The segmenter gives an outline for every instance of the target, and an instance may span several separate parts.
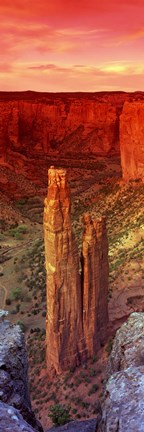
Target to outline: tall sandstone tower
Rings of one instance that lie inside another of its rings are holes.
[[[70,210],[70,191],[67,179],[67,175],[65,169],[55,169],[52,166],[49,170],[48,196],[45,200],[44,222],[45,255],[47,279],[47,309],[46,332],[47,354],[47,361],[48,369],[54,367],[57,372],[79,364],[84,351],[84,341],[82,327],[82,301],[80,280],[79,267],[79,260],[78,249],[71,223]]]
[[[101,218],[95,221],[92,220],[90,214],[84,214],[83,219],[84,225],[84,229],[82,243],[82,280],[83,302],[83,326],[85,339],[87,350],[89,355],[93,355],[96,351],[100,342],[102,342],[106,333],[106,328],[108,321],[108,306],[107,302],[108,286],[108,276],[109,272],[108,257],[108,244],[106,230],[106,223],[105,218]]]
[[[105,220],[101,219],[93,222],[88,214],[84,215],[84,229],[82,245],[81,264],[81,275],[80,272],[80,262],[75,235],[72,228],[70,211],[71,209],[70,190],[67,179],[67,172],[63,169],[57,169],[50,167],[48,174],[49,178],[48,185],[48,194],[45,200],[44,217],[45,263],[46,261],[47,285],[47,307],[46,330],[46,347],[47,365],[49,373],[54,370],[58,373],[71,367],[78,365],[96,352],[102,339],[106,334],[106,328],[108,320],[107,300],[108,282],[108,252]]]

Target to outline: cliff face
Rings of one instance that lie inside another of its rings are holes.
[[[134,431],[141,432],[144,430],[144,377],[143,373],[144,369],[144,341],[143,337],[144,331],[144,313],[133,313],[125,324],[117,331],[110,356],[108,366],[108,375],[109,379],[106,386],[105,397],[103,408],[102,419],[97,430],[99,432],[106,432],[111,430],[114,432],[123,432],[127,431],[136,432]]]
[[[63,101],[62,99],[52,100],[48,99],[46,103],[26,101],[16,101],[0,102],[0,150],[5,161],[11,163],[11,159],[19,153],[28,157],[41,154],[45,155],[48,154],[58,152],[62,155],[72,153],[80,153],[79,143],[81,146],[81,152],[84,153],[102,154],[106,155],[112,152],[118,153],[118,118],[115,106],[108,102],[97,102],[83,98],[83,100],[76,99]]]
[[[107,241],[105,223],[103,219],[93,222],[88,214],[84,218],[85,228],[83,237],[82,260],[82,277],[79,272],[80,264],[79,256],[75,236],[72,228],[70,214],[70,192],[67,180],[67,175],[65,170],[52,167],[49,170],[49,176],[48,195],[45,200],[44,221],[45,259],[46,263],[47,283],[47,310],[46,331],[47,359],[48,371],[54,369],[58,372],[81,363],[84,360],[95,353],[102,339],[106,334],[106,327],[108,319],[107,304],[108,276],[108,256]]]
[[[89,155],[99,155],[103,156],[120,154],[120,147],[119,143],[121,140],[121,148],[123,175],[125,179],[139,175],[140,177],[143,171],[142,162],[137,154],[143,155],[143,115],[144,95],[142,92],[130,94],[121,92],[83,93],[69,93],[57,94],[29,92],[6,93],[0,92],[0,164],[7,165],[17,173],[22,172],[28,178],[33,179],[37,170],[37,162],[40,158],[40,165],[43,170],[43,165],[46,161],[46,156],[69,157],[79,157]],[[123,110],[121,121],[120,127],[120,116]],[[119,135],[119,128],[122,130]]]
[[[16,419],[12,417],[18,414],[17,423],[18,425],[18,418],[20,423],[19,427],[22,426],[22,420],[25,420],[23,423],[23,429],[20,428],[22,431],[26,425],[25,421],[29,424],[29,428],[24,430],[32,431],[33,429],[37,431],[42,432],[42,427],[36,419],[31,407],[28,385],[28,364],[26,351],[24,337],[23,333],[21,331],[19,325],[15,326],[11,325],[8,321],[3,321],[5,322],[0,322],[0,398],[3,403],[0,407],[1,416],[0,417],[0,421],[2,422],[4,414],[6,416],[5,423],[5,427],[8,426],[11,421]],[[1,429],[1,424],[0,425],[0,430],[19,430],[15,428],[15,424],[11,424],[11,429]],[[20,417],[17,410],[21,413]],[[17,409],[15,411],[12,407]],[[32,427],[31,429],[30,424]]]
[[[84,229],[82,247],[82,266],[83,312],[83,324],[86,346],[89,354],[92,355],[98,348],[100,340],[105,336],[108,319],[108,306],[107,302],[108,288],[108,275],[109,271],[108,262],[108,246],[105,222],[104,218],[94,221],[93,222],[89,214],[84,214]]]
[[[123,110],[121,117],[120,124],[120,140],[121,160],[122,170],[124,179],[129,180],[129,179],[144,178],[144,102],[131,102],[133,103],[125,102]]]

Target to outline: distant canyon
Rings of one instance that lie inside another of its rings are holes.
[[[35,166],[35,159],[46,160],[47,157],[54,156],[59,160],[63,157],[69,158],[74,157],[79,158],[83,157],[112,156],[117,155],[121,156],[121,161],[123,177],[127,179],[144,176],[144,129],[143,125],[144,113],[144,93],[140,92],[131,93],[117,92],[87,93],[63,93],[55,94],[31,92],[26,92],[6,93],[0,92],[0,164],[9,166],[16,172],[22,172],[27,163],[32,159]]]

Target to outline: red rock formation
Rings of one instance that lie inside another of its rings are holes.
[[[71,226],[70,207],[70,190],[67,181],[66,171],[62,169],[56,169],[52,166],[49,170],[49,178],[48,195],[45,200],[44,221],[45,259],[46,263],[47,283],[47,313],[46,326],[47,362],[49,373],[53,368],[58,373],[76,365],[92,355],[97,351],[100,342],[106,333],[106,327],[108,319],[107,304],[108,276],[108,253],[105,221],[103,218],[94,222],[93,223],[89,215],[84,216],[85,229],[83,237],[82,258],[82,278],[80,278],[79,269],[80,265],[78,251],[74,233]]]
[[[119,155],[119,117],[122,111],[124,102],[128,100],[144,100],[144,95],[142,92],[131,94],[120,92],[84,93],[65,93],[61,94],[26,92],[0,92],[0,164],[7,165],[15,172],[23,174],[31,179],[35,178],[35,174],[37,171],[37,160],[40,159],[40,165],[42,168],[47,155],[49,156],[54,155],[60,158],[64,156],[79,157],[88,155]]]
[[[22,161],[24,165],[24,155],[28,158],[58,152],[63,155],[75,153],[80,153],[80,148],[83,154],[88,153],[105,155],[112,153],[117,154],[119,151],[118,121],[119,117],[118,111],[122,106],[123,101],[120,97],[120,108],[117,108],[117,104],[113,93],[108,96],[99,94],[79,95],[71,96],[67,94],[63,95],[54,95],[46,94],[45,97],[36,93],[34,97],[21,93],[12,97],[10,94],[4,97],[0,92],[0,153],[3,161],[8,162],[9,164],[13,163],[13,158],[20,160],[21,155]]]
[[[48,195],[45,200],[44,221],[44,229],[45,249],[47,280],[47,313],[46,328],[47,356],[47,363],[49,372],[53,368],[58,372],[64,369],[68,369],[70,366],[74,366],[80,362],[81,358],[84,354],[84,345],[82,329],[82,304],[80,280],[79,269],[79,261],[78,250],[73,230],[72,229],[70,215],[70,192],[67,180],[66,171],[62,169],[57,170],[52,167],[49,171],[49,180]]]
[[[108,246],[105,221],[104,217],[93,222],[89,214],[84,214],[84,229],[82,245],[82,276],[83,284],[83,322],[84,334],[88,355],[93,355],[97,350],[100,342],[104,337],[106,333],[106,328],[108,320],[108,305],[107,301],[108,289]]]
[[[97,324],[98,328],[100,340],[103,340],[105,336],[106,332],[106,328],[108,321],[108,278],[109,274],[108,251],[108,243],[106,227],[106,221],[105,217],[102,217],[94,221],[94,226],[96,233],[97,242],[99,254],[99,290],[98,305]]]
[[[122,171],[124,179],[129,180],[129,179],[144,178],[144,102],[125,102],[120,122],[120,141],[121,159]]]

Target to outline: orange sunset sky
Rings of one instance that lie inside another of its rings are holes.
[[[48,91],[81,91],[122,90],[131,91],[144,90],[144,0],[14,0],[0,0],[0,90],[25,90]]]

